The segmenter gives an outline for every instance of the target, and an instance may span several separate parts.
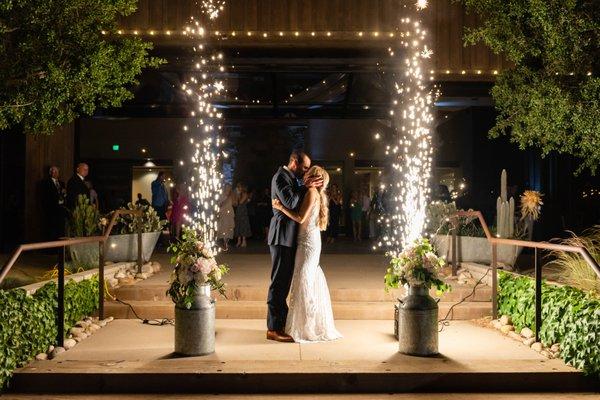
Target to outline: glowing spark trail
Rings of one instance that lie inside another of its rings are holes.
[[[198,21],[192,18],[192,26],[186,28],[185,34],[199,40],[193,51],[199,56],[194,62],[195,72],[181,88],[185,93],[196,101],[196,107],[190,114],[194,122],[194,127],[184,126],[183,130],[190,133],[189,143],[192,148],[190,175],[187,188],[191,198],[191,208],[185,215],[187,225],[198,231],[205,245],[216,254],[219,250],[216,242],[219,201],[222,189],[222,175],[220,171],[220,158],[224,155],[221,147],[224,141],[220,136],[221,127],[219,120],[223,117],[212,102],[226,89],[222,80],[217,79],[214,72],[223,72],[224,68],[222,64],[223,53],[207,54],[206,46],[205,30]],[[202,1],[202,11],[212,19],[216,18],[224,5],[224,1]],[[179,165],[186,165],[183,159]]]
[[[392,171],[387,189],[391,199],[391,210],[387,210],[387,214],[382,221],[386,227],[386,232],[378,246],[387,248],[389,253],[395,257],[405,246],[421,236],[426,222],[425,212],[430,191],[429,182],[431,173],[432,155],[431,139],[433,118],[431,110],[436,94],[432,93],[427,83],[433,76],[426,77],[426,62],[433,53],[426,45],[426,33],[418,20],[413,21],[409,18],[401,18],[402,27],[398,49],[388,48],[390,56],[399,63],[399,72],[396,77],[395,90],[397,98],[393,99],[393,106],[390,112],[396,131],[395,140],[386,147],[386,153],[392,160]],[[427,1],[418,1],[417,11],[427,7]],[[405,59],[399,61],[400,56]]]

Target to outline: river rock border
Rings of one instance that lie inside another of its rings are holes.
[[[115,319],[112,316],[102,320],[96,317],[86,317],[81,320],[76,322],[74,326],[69,329],[69,333],[62,346],[56,346],[50,345],[47,351],[40,353],[35,356],[36,360],[41,361],[55,358],[57,356],[75,347],[79,343],[89,337]]]
[[[518,341],[534,350],[535,351],[549,359],[560,358],[560,344],[557,343],[553,344],[549,347],[544,346],[541,342],[536,342],[533,330],[527,327],[523,328],[519,333],[516,332],[510,316],[506,315],[502,315],[499,319],[489,321],[489,326],[501,332],[505,335],[516,341]]]

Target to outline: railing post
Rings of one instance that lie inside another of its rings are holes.
[[[459,220],[456,216],[451,219],[452,229],[451,243],[452,261],[452,276],[457,276],[458,266],[458,261],[457,250],[458,246],[457,241],[457,233],[459,225]]]
[[[99,266],[98,270],[99,292],[98,301],[99,299],[99,318],[104,320],[104,293],[105,283],[104,279],[105,261],[105,249],[106,241],[99,241]]]
[[[536,342],[539,342],[539,335],[541,327],[542,321],[541,303],[542,301],[542,267],[538,259],[538,250],[536,247],[534,251],[535,283],[535,338]]]
[[[57,343],[61,348],[64,344],[65,310],[64,304],[65,268],[65,246],[59,247],[58,258],[58,285],[57,300],[58,304],[57,317]]]
[[[498,319],[498,295],[497,272],[497,244],[492,242],[492,266],[491,264],[492,272],[492,315],[493,319]]]
[[[143,259],[142,238],[142,229],[140,225],[137,235],[138,249],[137,247],[138,253],[137,261],[138,265],[138,274],[142,274]]]

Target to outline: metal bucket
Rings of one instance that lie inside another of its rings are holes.
[[[200,285],[194,301],[190,309],[181,308],[175,305],[175,352],[182,355],[189,356],[200,356],[214,353],[215,349],[215,302],[211,297],[211,290],[209,285]]]
[[[430,356],[438,354],[438,303],[429,295],[427,287],[409,287],[408,294],[404,299],[400,300],[398,315],[399,352],[405,354],[419,356]]]

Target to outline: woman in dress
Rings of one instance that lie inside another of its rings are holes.
[[[330,244],[334,243],[339,233],[339,228],[340,218],[342,210],[343,198],[340,190],[336,183],[332,185],[329,191],[330,192],[329,201],[329,224],[327,232],[327,243]]]
[[[234,235],[237,239],[236,247],[247,247],[247,238],[252,235],[247,206],[250,200],[250,196],[247,189],[246,185],[242,183],[238,183],[236,189],[233,204],[235,208],[235,219]]]
[[[363,207],[360,199],[361,199],[359,192],[353,191],[351,195],[350,206],[350,210],[353,232],[353,237],[355,242],[362,240],[362,227]]]
[[[181,230],[189,204],[188,198],[185,193],[185,186],[182,184],[177,184],[172,190],[171,194],[172,204],[171,212],[169,218],[171,235],[173,240],[179,239],[181,234]]]
[[[309,188],[303,200],[299,211],[295,211],[284,208],[278,199],[273,199],[273,207],[284,213],[290,218],[300,224],[297,237],[297,246],[294,269],[291,287],[289,311],[287,316],[285,332],[293,338],[295,342],[318,342],[334,340],[342,337],[335,327],[329,291],[324,274],[319,264],[321,251],[321,231],[325,230],[327,226],[329,213],[326,189],[329,182],[329,175],[324,169],[318,166],[312,166],[304,176],[305,180],[312,177],[320,177],[323,181],[323,186],[319,188]]]
[[[233,194],[231,185],[228,184],[224,186],[223,194],[219,205],[220,207],[218,219],[218,239],[223,240],[223,250],[228,252],[229,241],[233,239],[234,235],[234,230],[235,224],[233,202]]]

